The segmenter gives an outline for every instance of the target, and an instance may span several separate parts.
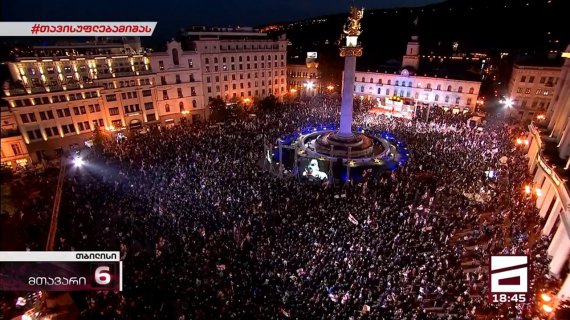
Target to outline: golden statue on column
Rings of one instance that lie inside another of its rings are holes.
[[[360,21],[363,17],[364,13],[364,9],[359,9],[355,7],[351,7],[350,10],[350,15],[349,15],[347,24],[344,27],[344,33],[349,36],[359,36],[361,32],[361,25]]]

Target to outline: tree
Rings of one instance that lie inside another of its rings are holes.
[[[278,104],[278,98],[273,95],[271,95],[264,98],[259,101],[258,102],[257,108],[261,109],[259,110],[267,111],[275,108]]]
[[[227,106],[223,99],[222,99],[218,97],[214,98],[210,98],[208,105],[211,112],[210,119],[213,121],[218,122],[222,122],[226,121],[229,116],[229,112],[228,111]]]

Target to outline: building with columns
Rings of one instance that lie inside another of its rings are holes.
[[[209,117],[208,101],[216,96],[228,101],[252,102],[254,98],[263,98],[273,94],[280,99],[286,92],[286,49],[287,41],[284,36],[272,37],[251,28],[208,29],[202,28],[189,30],[183,34],[190,40],[190,50],[184,50],[180,42],[170,41],[163,52],[153,52],[142,47],[138,38],[102,39],[80,43],[64,43],[13,51],[13,59],[7,63],[12,79],[11,83],[4,85],[5,98],[23,139],[29,159],[33,161],[56,157],[66,150],[83,146],[84,142],[92,138],[97,127],[111,134],[124,130],[136,130],[151,126],[169,126],[184,120],[191,122],[205,120]]]
[[[539,214],[544,220],[542,233],[552,237],[548,250],[548,256],[552,258],[549,267],[550,272],[564,281],[558,293],[558,299],[570,299],[570,193],[568,185],[568,179],[570,175],[568,163],[568,143],[563,136],[568,129],[568,119],[570,111],[570,45],[567,50],[562,55],[565,60],[561,74],[561,78],[554,92],[552,103],[545,121],[541,123],[531,123],[529,130],[528,164],[530,172],[534,174],[533,184],[540,192],[536,198],[536,205],[539,210]]]
[[[1,135],[1,144],[0,148],[1,154],[1,164],[9,167],[15,169],[19,167],[24,167],[32,163],[27,149],[27,145],[24,140],[23,137],[18,129],[16,119],[14,115],[7,106],[2,106],[0,111]]]
[[[120,41],[103,39],[82,43],[67,43],[45,46],[39,46],[24,50],[15,51],[13,60],[7,63],[12,77],[12,84],[4,87],[5,99],[8,103],[32,160],[38,161],[48,157],[54,157],[71,148],[82,146],[84,142],[92,137],[93,131],[97,128],[115,131],[131,127],[138,128],[157,119],[154,108],[144,106],[154,103],[151,88],[153,81],[149,55],[140,45],[138,38],[124,38]]]
[[[377,101],[378,105],[384,107],[389,106],[395,96],[406,105],[432,105],[457,111],[472,111],[476,109],[481,83],[480,78],[476,75],[471,74],[451,75],[426,72],[422,71],[420,64],[419,41],[417,36],[413,35],[408,43],[401,67],[396,68],[389,66],[373,72],[369,71],[357,71],[355,75],[354,95],[363,99],[372,99]]]

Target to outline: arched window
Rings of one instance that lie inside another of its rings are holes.
[[[431,83],[427,83],[427,87],[425,88],[430,89],[431,89]]]
[[[402,97],[404,96],[404,91],[402,90],[400,90],[400,92],[399,96]]]
[[[452,89],[451,85],[450,84],[447,88],[447,91],[451,91]]]
[[[473,94],[474,93],[474,89],[472,86],[469,90],[469,94]]]
[[[365,82],[365,78],[363,76],[361,79],[361,82]]]
[[[364,92],[364,86],[361,86],[360,88],[360,92]]]
[[[387,82],[387,85],[391,85],[391,80],[390,78]]]
[[[184,111],[184,104],[182,101],[180,102],[179,103],[180,112]]]
[[[378,80],[378,84],[382,84],[383,82],[382,83],[382,78],[379,78]]]
[[[173,64],[175,65],[179,65],[179,60],[178,51],[175,47],[173,50],[172,48],[172,54]]]
[[[458,88],[458,92],[461,93],[462,93],[463,89],[462,86],[459,86]]]
[[[218,58],[216,57],[214,57],[214,63],[218,63]]]
[[[446,96],[445,98],[445,102],[448,103],[449,101],[449,96]]]
[[[395,82],[395,86],[399,86],[399,82],[397,79]]]
[[[165,110],[167,113],[170,112],[170,108],[169,104],[165,104]]]
[[[370,81],[368,82],[373,83],[373,78],[370,78]]]
[[[437,90],[441,90],[441,84],[438,84],[437,86]]]
[[[435,99],[436,103],[439,99],[439,94],[438,96],[436,93],[434,101]]]
[[[192,102],[193,108],[197,108],[197,101],[196,100],[192,100]]]
[[[460,99],[461,98],[457,97],[455,103],[458,104],[460,103]]]
[[[388,90],[390,89],[386,89],[386,96],[389,96],[390,91]]]
[[[377,90],[377,94],[381,94],[381,88],[378,88]]]

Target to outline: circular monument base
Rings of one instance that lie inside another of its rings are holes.
[[[350,158],[355,158],[370,157],[383,151],[383,147],[380,143],[375,147],[374,140],[370,137],[366,135],[358,133],[355,133],[351,135],[343,135],[331,132],[328,132],[321,135],[319,135],[315,142],[316,151],[321,154],[333,157]]]

